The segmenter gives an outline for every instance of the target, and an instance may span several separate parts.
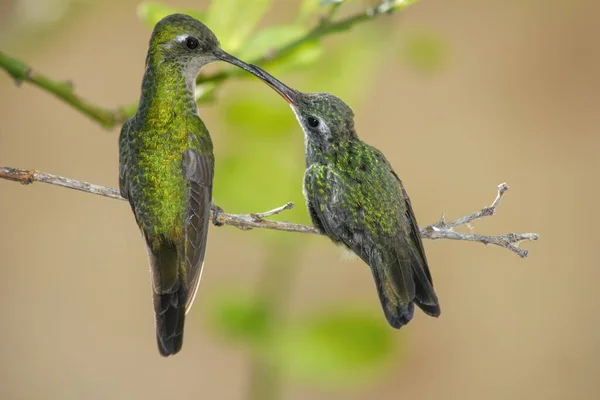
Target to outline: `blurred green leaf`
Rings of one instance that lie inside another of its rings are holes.
[[[307,85],[301,90],[308,91],[324,91],[331,92],[340,97],[353,108],[360,105],[360,100],[368,89],[379,76],[377,72],[382,59],[385,54],[379,46],[385,42],[386,32],[375,30],[369,30],[364,32],[353,32],[348,34],[345,40],[330,48],[322,59],[311,68],[311,74],[307,74]],[[378,46],[373,46],[372,43],[378,43]]]
[[[347,0],[303,0],[300,6],[298,13],[298,22],[305,22],[309,18],[319,12],[326,11],[328,8],[323,6],[334,5],[339,6]]]
[[[375,317],[356,310],[349,310],[348,308],[328,313],[312,316],[287,330],[279,337],[276,357],[285,369],[290,378],[320,385],[339,386],[360,385],[377,379],[393,356],[395,351],[394,335],[398,333],[381,320],[380,316]]]
[[[259,344],[267,337],[269,328],[270,318],[270,313],[268,304],[252,295],[239,292],[226,295],[222,295],[211,304],[212,309],[211,316],[211,325],[220,336],[226,339],[243,343],[247,345]]]
[[[289,43],[302,36],[306,33],[306,29],[297,25],[285,25],[281,26],[272,26],[262,29],[250,38],[240,50],[237,54],[242,58],[247,59],[254,59],[261,56],[270,51]]]
[[[381,3],[380,7],[382,7],[381,11],[385,12],[390,11],[394,11],[403,9],[419,1],[420,0],[386,0]]]
[[[300,223],[307,222],[308,218],[302,195],[302,183],[304,168],[303,134],[287,104],[274,93],[262,92],[268,94],[259,98],[253,93],[241,93],[224,98],[220,108],[222,121],[227,121],[225,151],[217,155],[214,191],[215,201],[228,212],[237,212],[241,213],[266,211],[292,201],[298,206],[293,209],[275,217]]]
[[[302,193],[302,180],[304,168],[304,156],[301,132],[294,143],[288,139],[280,139],[250,135],[249,138],[234,139],[235,143],[231,143],[229,153],[218,156],[215,177],[215,200],[225,211],[242,213],[266,211],[284,204],[289,201],[293,201],[298,206],[276,217],[301,223],[308,220]]]
[[[207,24],[213,31],[219,39],[224,49],[229,52],[234,53],[247,41],[254,28],[271,6],[272,0],[253,0],[249,1],[229,0],[213,0],[210,5],[207,16]]]
[[[294,51],[278,59],[278,60],[266,63],[269,67],[271,72],[281,74],[299,70],[303,70],[307,67],[316,63],[323,54],[324,52],[321,43],[316,41],[308,41],[294,49]]]
[[[319,10],[320,6],[320,0],[303,0],[300,5],[299,12],[299,18],[300,20],[304,20],[314,14]]]
[[[291,132],[298,128],[299,134],[301,134],[300,130],[293,113],[283,100],[276,93],[268,93],[258,101],[255,94],[245,93],[238,95],[219,109],[224,113],[223,117],[232,128],[228,132],[237,138],[241,136],[246,137],[251,136],[254,138],[270,138],[275,141],[279,137],[287,138]]]
[[[302,37],[307,33],[306,29],[298,25],[286,25],[284,26],[274,26],[263,29],[251,38],[238,53],[239,57],[246,60],[251,60],[256,59],[274,50],[282,47]],[[314,63],[322,55],[323,51],[321,44],[316,41],[309,41],[298,47],[291,53],[275,61],[271,61],[267,62],[271,72],[280,73],[305,67]]]
[[[216,97],[215,93],[218,85],[213,82],[205,82],[197,85],[195,92],[195,99],[198,104],[204,104],[213,103],[216,101]]]
[[[431,33],[410,33],[405,35],[405,40],[400,53],[403,60],[415,69],[425,72],[433,72],[438,70],[444,66],[447,59],[447,50],[443,39]]]
[[[176,13],[181,13],[189,15],[201,21],[203,21],[205,17],[203,12],[198,10],[175,8],[161,3],[151,2],[141,2],[137,8],[137,15],[148,27],[153,28],[157,22],[168,15]]]

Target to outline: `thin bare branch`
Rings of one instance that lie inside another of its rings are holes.
[[[286,210],[288,210],[294,208],[295,204],[293,202],[289,202],[284,205],[275,209],[266,212],[260,213],[253,213],[249,215],[256,221],[260,221],[267,217],[273,216],[278,214]]]
[[[30,184],[36,181],[94,194],[116,199],[124,200],[121,196],[119,191],[115,189],[101,186],[56,175],[46,173],[34,170],[26,170],[7,167],[0,167],[0,179],[5,179],[21,183],[25,185]]]
[[[535,241],[539,239],[539,235],[535,233],[525,233],[521,234],[509,233],[505,235],[495,236],[488,236],[469,233],[455,232],[452,229],[464,225],[470,226],[470,223],[483,217],[495,215],[496,210],[509,186],[505,182],[497,186],[497,196],[490,206],[487,206],[476,212],[449,222],[445,222],[445,215],[444,213],[438,222],[420,229],[422,237],[434,240],[441,239],[460,240],[478,242],[485,244],[490,244],[506,248],[512,251],[523,258],[527,257],[528,251],[520,248],[519,245],[521,241]]]
[[[462,225],[467,225],[471,222],[484,217],[494,215],[497,208],[505,192],[510,188],[504,183],[498,186],[497,196],[493,203],[479,211],[446,223],[443,214],[439,222],[420,229],[422,238],[434,240],[443,239],[469,241],[495,245],[512,251],[523,258],[527,257],[529,251],[519,248],[520,241],[534,241],[539,239],[539,235],[534,233],[524,233],[520,234],[510,233],[505,235],[491,236],[468,233],[456,232],[452,229]],[[125,200],[120,194],[118,190],[34,170],[25,170],[7,167],[0,167],[0,179],[4,179],[27,184],[37,181],[116,199]],[[233,226],[243,230],[249,230],[255,228],[267,229],[312,234],[322,234],[315,227],[287,222],[266,220],[265,218],[278,214],[295,206],[291,202],[267,212],[246,214],[230,214],[223,212],[219,212],[216,219],[218,223]]]
[[[498,192],[496,198],[490,206],[486,207],[479,211],[466,216],[462,217],[450,222],[445,222],[444,219],[444,214],[438,223],[431,225],[436,228],[443,229],[451,229],[462,225],[466,225],[475,220],[488,216],[493,216],[504,194],[509,188],[506,183],[501,183],[497,188]]]

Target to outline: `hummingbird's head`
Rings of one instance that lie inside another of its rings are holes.
[[[357,135],[354,128],[354,114],[351,108],[339,98],[329,93],[322,92],[312,93],[304,93],[291,88],[281,82],[268,73],[257,66],[250,65],[255,71],[255,75],[265,82],[285,99],[290,105],[303,129],[307,138],[313,142],[324,145],[357,139]]]
[[[202,66],[214,61],[221,60],[230,63],[250,72],[255,73],[245,63],[222,50],[214,33],[203,23],[188,15],[182,14],[173,14],[165,17],[156,24],[150,40],[150,49],[148,55],[149,60],[178,64],[184,66],[185,70],[195,77]]]

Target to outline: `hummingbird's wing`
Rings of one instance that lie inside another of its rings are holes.
[[[119,143],[119,183],[120,193],[123,198],[128,199],[128,192],[127,169],[130,162],[130,142],[129,131],[131,123],[131,118],[124,123],[120,134]]]
[[[182,164],[185,178],[189,181],[189,187],[188,204],[186,214],[185,239],[185,270],[189,290],[185,305],[186,313],[190,310],[196,295],[202,274],[210,214],[214,165],[212,154],[199,155],[197,151],[189,149],[183,153]]]
[[[407,242],[408,246],[414,253],[412,259],[418,261],[412,268],[414,275],[417,279],[416,294],[416,302],[423,311],[430,315],[437,316],[440,314],[439,302],[433,286],[433,280],[428,265],[420,232],[410,199],[403,185],[401,180],[388,162],[389,171],[394,177],[397,183],[400,195],[399,200],[403,203],[404,213],[403,218],[405,223],[403,226],[407,233],[404,237]]]

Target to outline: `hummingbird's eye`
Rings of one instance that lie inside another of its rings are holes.
[[[199,43],[198,39],[195,38],[190,36],[191,37],[187,37],[185,41],[185,44],[188,49],[192,50],[196,49],[199,45]]]
[[[316,118],[312,117],[308,117],[307,120],[308,125],[312,128],[316,128],[320,125],[320,121]]]

